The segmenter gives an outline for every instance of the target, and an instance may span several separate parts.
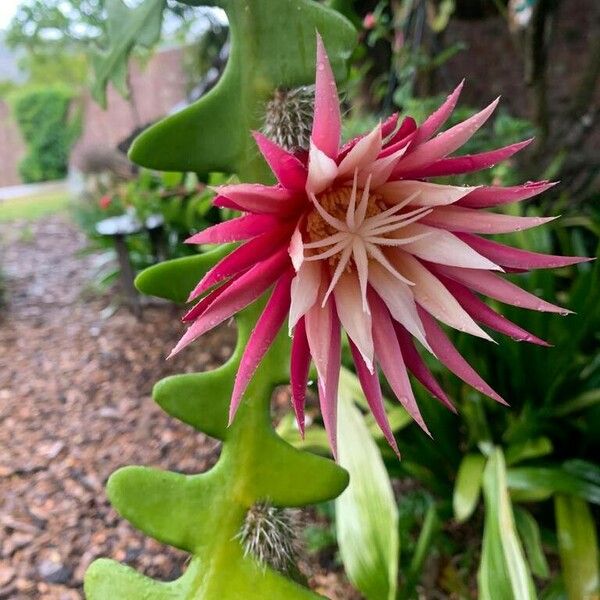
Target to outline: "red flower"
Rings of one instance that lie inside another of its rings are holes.
[[[112,197],[108,195],[104,195],[99,199],[98,203],[101,209],[103,210],[107,210],[110,206],[112,202]]]
[[[374,29],[377,24],[377,21],[375,15],[371,12],[366,14],[363,20],[363,27],[368,30]]]

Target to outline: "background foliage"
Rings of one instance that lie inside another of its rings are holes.
[[[26,144],[28,152],[19,167],[24,182],[38,182],[64,178],[68,169],[68,161],[70,150],[79,133],[79,123],[77,117],[70,112],[72,97],[69,91],[61,87],[54,86],[43,88],[26,90],[15,95],[13,102],[15,116]]]

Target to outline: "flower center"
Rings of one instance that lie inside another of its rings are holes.
[[[352,187],[340,187],[336,189],[327,190],[318,196],[319,203],[328,214],[342,222],[346,221],[347,212],[353,192]],[[306,242],[318,242],[338,233],[340,230],[329,222],[326,221],[317,209],[314,206],[307,215],[306,224]],[[365,216],[367,219],[375,216],[381,213],[386,207],[380,197],[375,194],[369,194]],[[363,189],[357,189],[357,197],[360,198],[363,193]]]
[[[323,192],[318,196],[311,194],[312,207],[306,218],[304,244],[305,260],[310,262],[317,261],[327,261],[331,267],[331,280],[323,302],[327,299],[344,273],[356,271],[360,285],[364,310],[368,312],[366,296],[367,292],[369,263],[375,261],[397,278],[407,284],[414,285],[397,270],[387,257],[385,250],[411,243],[428,235],[428,232],[414,235],[402,236],[401,230],[431,212],[431,207],[423,206],[403,211],[419,194],[414,194],[387,207],[380,196],[370,190],[371,176],[368,177],[363,188],[358,189],[358,173],[356,169],[352,188],[344,186]]]

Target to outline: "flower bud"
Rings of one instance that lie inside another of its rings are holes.
[[[267,103],[263,131],[265,135],[290,152],[308,151],[312,126],[314,105],[314,86],[303,86],[303,87],[287,90],[279,88],[275,90],[273,98]]]

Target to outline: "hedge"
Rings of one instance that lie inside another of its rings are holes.
[[[70,108],[73,95],[68,90],[58,87],[47,87],[20,91],[13,99],[13,111],[27,147],[27,154],[18,166],[23,181],[30,183],[64,178],[67,174],[70,149],[80,133],[79,119],[70,119]]]

